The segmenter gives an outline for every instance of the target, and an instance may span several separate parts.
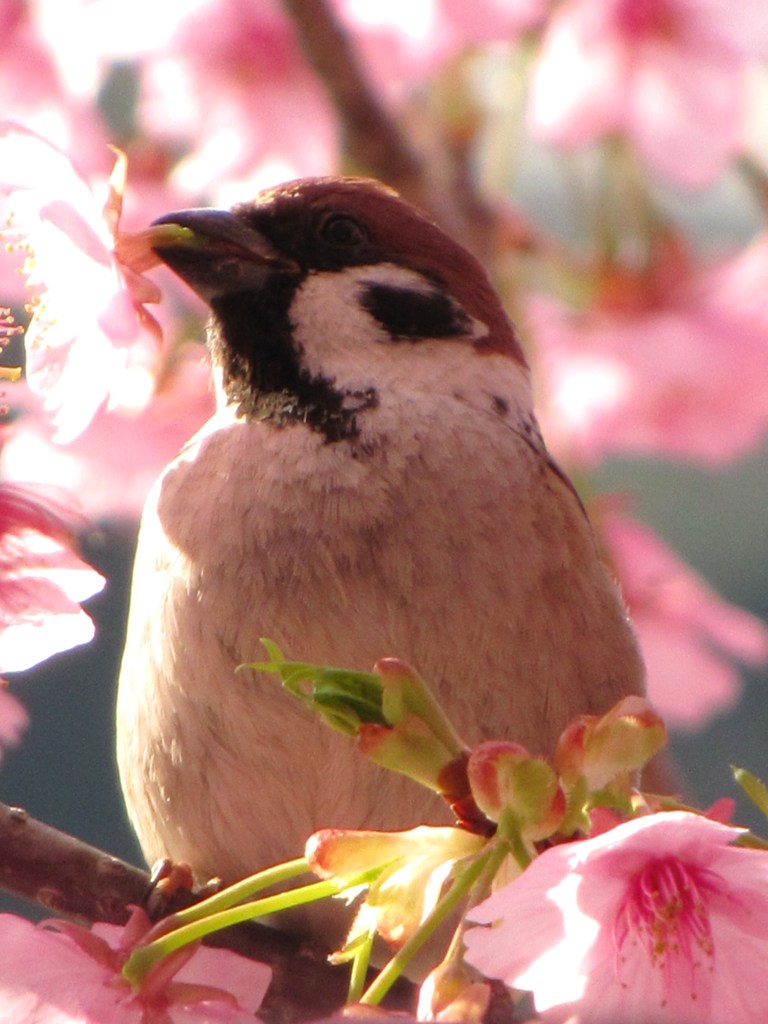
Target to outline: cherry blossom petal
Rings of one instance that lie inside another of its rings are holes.
[[[66,156],[41,137],[18,126],[6,123],[0,129],[0,191],[9,196],[10,211],[5,233],[23,256],[32,316],[26,335],[28,385],[43,397],[60,442],[69,441],[83,431],[98,410],[119,388],[122,377],[137,363],[151,364],[156,354],[151,319],[142,306],[148,295],[159,299],[159,294],[135,296],[135,276],[126,278],[114,253],[120,201],[125,182],[124,158],[119,157],[105,202],[100,203]]]
[[[310,174],[332,173],[336,165],[337,125],[327,100],[298,46],[289,20],[276,0],[208,0],[179,15],[172,37],[143,69],[138,117],[144,129],[157,138],[184,142],[188,151],[173,172],[176,186],[191,196],[207,192],[216,203],[225,205],[278,180]]]
[[[390,833],[336,829],[324,829],[310,837],[305,851],[311,870],[321,878],[334,878],[344,885],[360,873],[378,867],[381,871],[370,885],[364,904],[364,914],[388,943],[400,946],[413,935],[439,900],[444,885],[456,863],[480,852],[486,842],[484,838],[459,828],[420,826],[410,830]]]
[[[19,743],[21,736],[29,721],[28,714],[23,706],[7,689],[0,685],[0,756],[6,747],[15,746]]]
[[[8,477],[22,483],[43,479],[76,495],[90,518],[138,518],[149,491],[160,472],[213,413],[214,403],[210,383],[210,370],[201,346],[191,345],[179,352],[173,365],[159,377],[139,366],[122,379],[124,388],[118,408],[99,410],[84,431],[66,446],[54,443],[52,427],[39,413],[39,401],[20,384],[15,386],[13,407],[18,416],[15,429],[3,448],[0,467]]]
[[[557,144],[576,145],[589,141],[597,135],[617,130],[627,106],[628,55],[615,41],[605,7],[587,0],[561,6],[547,29],[532,76],[529,121],[532,131]]]
[[[704,186],[714,181],[728,161],[737,155],[744,136],[747,92],[746,65],[729,51],[708,51],[706,61],[694,59],[690,50],[675,49],[664,43],[645,43],[642,62],[635,69],[632,102],[626,114],[626,129],[644,162],[677,183],[693,188]]]
[[[545,19],[546,6],[543,0],[476,0],[471,5],[462,0],[398,0],[385,4],[371,3],[367,0],[335,0],[334,5],[343,24],[349,29],[366,71],[380,91],[393,96],[402,95],[405,87],[421,81],[447,61],[471,47],[501,40],[508,41]]]
[[[740,693],[740,680],[733,661],[757,664],[768,660],[768,628],[752,615],[725,602],[689,567],[678,558],[649,528],[616,513],[610,512],[601,517],[601,527],[618,571],[647,666],[649,697],[670,725],[686,728],[700,728],[709,717],[733,704]]]
[[[81,167],[90,172],[107,170],[109,163],[105,126],[93,99],[96,86],[91,81],[87,90],[74,93],[62,72],[61,56],[76,49],[82,54],[84,47],[71,46],[73,41],[68,32],[66,46],[62,45],[61,32],[53,46],[40,18],[43,0],[32,3],[21,0],[5,0],[0,6],[0,107],[3,119],[12,119],[44,135],[57,145],[77,153]],[[91,56],[84,61],[81,56],[79,67],[93,63]],[[53,0],[60,9],[66,5],[66,0]]]
[[[130,948],[123,945],[132,925],[125,929],[99,923],[91,932],[61,923],[56,930],[6,914],[0,916],[0,1019],[39,1024],[147,1024],[151,1021],[179,1024],[255,1024],[254,1012],[261,1002],[269,980],[270,968],[227,951],[199,948],[177,972],[171,973],[161,988],[134,993],[119,971]]]
[[[218,989],[217,998],[204,1000],[197,1008],[194,1003],[186,1006],[179,1000],[179,1006],[172,1011],[172,1019],[193,1024],[206,1024],[207,1020],[250,1024],[260,1024],[252,1015],[260,1008],[271,979],[271,971],[268,966],[227,950],[200,945],[169,977],[171,993],[187,985],[191,994],[196,988],[213,992]],[[95,923],[91,930],[94,935],[105,940],[113,949],[122,948],[121,940],[127,929],[104,923]]]
[[[750,59],[768,53],[768,20],[765,7],[751,0],[739,7],[699,0],[569,0],[558,7],[546,31],[532,82],[530,122],[533,131],[556,144],[573,145],[623,130],[647,164],[683,185],[700,186],[711,183],[741,147],[747,102],[746,73]]]
[[[693,273],[682,269],[666,290],[642,292],[623,308],[605,309],[598,306],[577,313],[552,298],[533,294],[526,301],[526,315],[541,358],[545,389],[541,405],[545,431],[555,451],[592,463],[606,456],[631,453],[661,455],[717,464],[746,453],[761,441],[768,426],[768,377],[763,370],[768,359],[768,324],[763,297],[768,289],[768,238],[760,236],[738,255]]]
[[[15,485],[3,484],[0,488],[0,672],[22,671],[57,653],[89,641],[95,632],[92,621],[80,607],[80,602],[104,588],[104,578],[79,558],[70,547],[72,540],[71,529],[77,518],[70,508],[43,498],[37,493]]]
[[[668,1024],[697,1024],[701,1021],[762,1020],[768,1012],[768,990],[758,981],[768,950],[768,852],[731,846],[743,831],[688,812],[668,812],[637,818],[589,840],[554,847],[544,852],[514,881],[470,912],[470,920],[496,926],[470,929],[465,936],[467,961],[491,978],[501,978],[509,985],[532,992],[545,1024]]]

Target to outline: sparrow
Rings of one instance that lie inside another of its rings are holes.
[[[229,883],[274,862],[300,856],[309,834],[322,827],[397,829],[451,820],[448,810],[429,790],[363,760],[352,741],[324,727],[271,676],[237,667],[264,657],[259,638],[270,637],[289,658],[366,670],[381,656],[396,655],[422,674],[469,745],[491,738],[512,738],[538,754],[551,754],[562,728],[579,713],[602,713],[624,696],[644,692],[644,669],[618,586],[601,559],[592,529],[573,485],[548,454],[533,411],[529,369],[518,337],[481,263],[423,214],[375,180],[313,177],[283,184],[229,210],[193,209],[166,215],[154,223],[174,228],[154,244],[156,255],[210,307],[209,338],[217,411],[163,472],[148,498],[140,528],[117,706],[117,757],[128,813],[147,858],[187,862],[201,881],[217,875]]]

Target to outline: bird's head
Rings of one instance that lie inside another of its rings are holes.
[[[492,363],[512,364],[527,386],[527,370],[521,347],[499,299],[479,261],[421,213],[376,181],[348,178],[310,178],[281,185],[227,211],[201,208],[168,214],[154,222],[164,228],[153,247],[156,254],[212,308],[209,339],[228,402],[237,404],[243,414],[272,419],[281,424],[303,422],[332,441],[358,435],[362,418],[394,392],[418,395],[420,388],[436,393],[448,387],[456,391],[466,374],[493,377]]]

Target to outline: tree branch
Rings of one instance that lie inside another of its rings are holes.
[[[101,921],[121,925],[127,921],[130,905],[142,905],[152,914],[158,901],[149,899],[152,890],[148,873],[29,816],[24,810],[0,804],[0,888],[80,924]],[[347,972],[329,965],[323,954],[304,945],[299,938],[253,922],[221,931],[211,938],[212,944],[225,947],[269,965],[274,974],[259,1016],[269,1024],[291,1024],[330,1015],[344,1004],[347,992]],[[414,985],[404,982],[393,990],[387,1006],[393,1009],[412,1009],[415,996]]]
[[[23,809],[0,804],[0,887],[49,911],[78,921],[90,923],[97,920],[123,925],[128,917],[127,907],[132,904],[142,904],[149,890],[149,879],[147,873],[30,817]]]
[[[421,193],[425,175],[424,163],[397,123],[379,101],[360,64],[349,36],[324,0],[283,0],[283,4],[293,23],[308,61],[325,87],[340,117],[347,150],[355,161],[406,195]]]
[[[283,0],[283,5],[292,21],[307,59],[325,88],[337,112],[345,138],[345,148],[355,164],[396,189],[403,197],[432,215],[446,230],[481,257],[489,255],[492,241],[494,218],[488,206],[476,193],[462,161],[444,145],[426,155],[420,151],[378,97],[359,60],[350,37],[325,0]]]

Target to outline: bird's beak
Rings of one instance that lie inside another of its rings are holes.
[[[200,208],[169,213],[152,222],[150,246],[156,255],[209,304],[216,299],[237,293],[261,289],[275,272],[296,272],[297,264],[279,255],[264,235],[227,210]]]

